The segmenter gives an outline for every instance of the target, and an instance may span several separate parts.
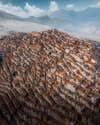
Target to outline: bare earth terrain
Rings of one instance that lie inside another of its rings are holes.
[[[42,32],[22,33],[15,33],[11,35],[3,37],[0,41],[0,125],[100,125],[100,44],[92,43],[88,41],[83,41],[68,35],[67,33],[61,32],[55,29],[46,31]]]

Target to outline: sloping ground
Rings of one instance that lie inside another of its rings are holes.
[[[100,44],[96,45],[95,43],[91,43],[74,38],[70,36],[66,33],[60,32],[56,30],[49,30],[44,32],[34,33],[19,33],[13,34],[9,36],[4,37],[0,42],[0,125],[100,125],[100,57]]]

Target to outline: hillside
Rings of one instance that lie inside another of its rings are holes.
[[[12,20],[12,19],[15,20],[20,20],[22,19],[18,17],[9,13],[5,12],[0,10],[0,20],[7,20],[5,19],[9,20],[7,19]]]
[[[54,29],[42,32],[20,33],[15,33],[5,37],[0,40],[0,125],[100,125],[100,55],[100,44],[93,43],[75,38],[66,33]]]

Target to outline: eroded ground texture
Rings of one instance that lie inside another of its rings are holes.
[[[24,33],[17,33],[1,38],[0,43],[0,125],[100,125],[100,44],[92,43],[74,38],[70,36],[66,33],[60,32],[55,29],[54,30],[50,30],[42,32]]]

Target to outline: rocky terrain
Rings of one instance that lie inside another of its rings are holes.
[[[42,32],[22,33],[15,33],[11,35],[3,37],[0,41],[0,125],[100,125],[100,44],[93,43],[86,41],[80,40],[71,36],[66,33],[54,29],[46,31]]]

